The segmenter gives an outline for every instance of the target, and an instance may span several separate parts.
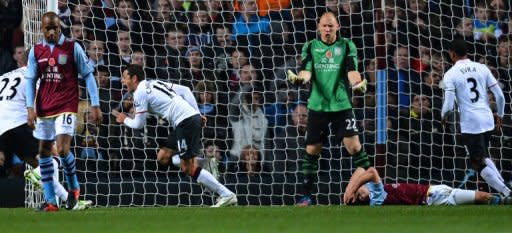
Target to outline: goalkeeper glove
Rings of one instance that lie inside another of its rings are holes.
[[[288,80],[293,84],[302,84],[304,80],[304,79],[300,77],[300,76],[296,74],[292,71],[291,70],[287,70]]]
[[[367,81],[368,80],[364,79],[363,80],[357,83],[352,86],[352,89],[354,92],[365,93],[367,89]]]

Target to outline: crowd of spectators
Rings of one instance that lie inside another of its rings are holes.
[[[457,147],[456,128],[449,124],[443,128],[440,123],[440,111],[442,104],[442,91],[439,84],[444,73],[450,66],[446,53],[448,44],[454,37],[464,37],[468,43],[471,58],[488,65],[495,75],[504,91],[507,103],[511,102],[512,46],[512,22],[508,1],[500,0],[475,1],[453,0],[429,0],[384,1],[382,19],[384,23],[386,52],[385,57],[378,58],[375,48],[376,22],[375,0],[336,0],[314,1],[292,0],[239,0],[231,1],[215,0],[193,1],[169,0],[59,0],[58,14],[62,21],[64,34],[80,42],[96,69],[95,73],[98,83],[104,122],[98,129],[87,123],[86,104],[81,109],[80,125],[74,145],[76,157],[91,160],[107,160],[111,170],[143,170],[147,168],[146,161],[153,160],[159,143],[166,138],[168,122],[153,116],[146,127],[156,127],[158,130],[132,130],[116,124],[110,112],[114,109],[129,113],[132,109],[131,97],[122,88],[119,77],[126,65],[134,63],[144,65],[147,78],[164,80],[187,86],[194,92],[201,112],[208,120],[203,132],[205,156],[216,156],[222,172],[242,172],[250,176],[272,172],[295,174],[299,167],[301,150],[305,148],[304,138],[307,121],[308,86],[291,86],[286,80],[286,70],[299,71],[301,48],[306,41],[316,38],[316,20],[324,11],[333,11],[339,18],[341,36],[351,38],[358,47],[359,69],[370,84],[367,94],[354,96],[354,109],[360,126],[363,130],[362,141],[371,155],[375,154],[376,107],[376,79],[377,59],[385,59],[387,80],[388,145],[383,153],[387,154],[386,165],[393,168],[385,176],[408,179],[441,179],[442,174],[434,171],[463,164],[446,165],[443,159],[452,159],[461,148]],[[0,75],[17,67],[19,58],[27,45],[22,44],[23,28],[20,15],[21,3],[17,0],[0,0],[0,21],[2,33],[0,52]],[[340,160],[342,152],[331,142],[325,142],[327,157]],[[511,142],[496,140],[494,144],[505,146],[501,154],[505,157],[511,154]],[[512,137],[512,129],[505,127],[501,134]],[[501,163],[507,170],[511,171],[510,163]],[[508,103],[506,113],[509,119],[511,108]]]

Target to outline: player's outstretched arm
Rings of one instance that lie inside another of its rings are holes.
[[[132,118],[128,117],[125,113],[122,113],[116,110],[113,110],[112,113],[116,118],[116,122],[120,124],[123,124],[131,128],[135,129],[139,129],[143,127],[147,117],[147,112],[144,112],[136,113],[134,118]]]

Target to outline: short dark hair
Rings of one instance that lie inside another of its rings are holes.
[[[453,52],[458,56],[462,57],[467,55],[466,41],[464,39],[460,38],[457,38],[452,41],[452,42],[449,50]]]
[[[132,77],[136,75],[138,81],[141,81],[145,79],[144,72],[142,66],[135,64],[130,64],[126,69],[128,73],[129,76]]]

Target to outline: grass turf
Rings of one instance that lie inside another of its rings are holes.
[[[315,206],[310,208],[286,207],[257,207],[253,206],[245,207],[237,207],[214,209],[203,207],[116,208],[95,208],[80,212],[61,210],[56,213],[39,213],[29,209],[0,209],[0,232],[37,233],[49,232],[54,233],[64,232],[71,233],[120,232],[124,233],[133,232],[185,232],[190,233],[199,232],[203,233],[210,232],[220,233],[243,232],[259,232],[263,233],[278,232],[329,232],[391,232],[395,233],[408,232],[422,232],[435,233],[442,232],[453,233],[460,232],[497,233],[512,232],[512,206],[466,206],[444,207],[408,206],[385,206],[381,207],[355,206],[350,207],[340,206]]]

